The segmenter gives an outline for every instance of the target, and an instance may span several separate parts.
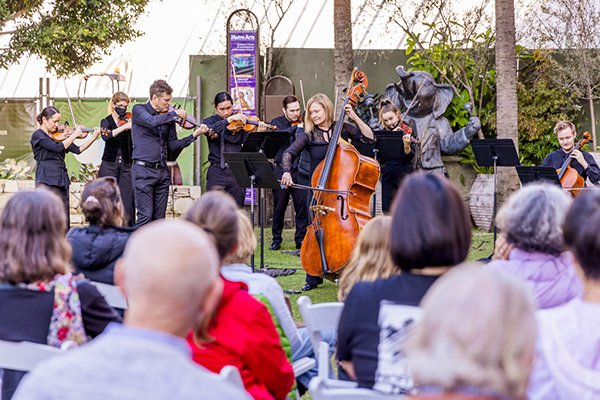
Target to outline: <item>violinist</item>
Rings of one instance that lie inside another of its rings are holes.
[[[323,94],[317,94],[310,98],[307,104],[307,112],[304,130],[290,147],[284,153],[282,159],[282,168],[284,172],[280,184],[287,186],[293,186],[292,169],[293,162],[305,148],[308,152],[310,161],[310,170],[311,176],[318,165],[326,156],[330,137],[333,135],[335,126],[333,105],[327,96]],[[346,115],[356,123],[358,127],[348,123],[343,123],[341,137],[345,140],[350,139],[366,143],[374,143],[374,136],[371,128],[358,117],[351,105],[345,105]],[[307,274],[305,284],[302,290],[307,291],[315,288],[324,281],[320,277],[312,276]]]
[[[273,240],[269,250],[278,250],[281,246],[285,213],[291,195],[293,200],[295,213],[296,230],[295,237],[296,249],[300,249],[305,235],[308,221],[305,206],[302,197],[307,194],[303,191],[290,187],[283,189],[273,189],[274,205],[272,232]],[[287,131],[296,130],[301,119],[300,106],[298,98],[294,94],[284,98],[282,103],[283,107],[283,115],[273,119],[270,123],[275,126],[280,130]],[[278,180],[282,180],[283,170],[281,164],[283,154],[295,139],[295,135],[291,135],[283,144],[274,159],[275,169],[275,174]],[[297,165],[292,165],[291,174],[295,183],[297,183],[299,171]]]
[[[201,135],[208,132],[208,127],[203,124],[190,135],[181,139],[177,138],[175,123],[181,120],[186,121],[187,114],[184,110],[176,109],[169,111],[172,97],[172,89],[165,80],[156,80],[150,87],[149,91],[150,99],[147,103],[135,105],[132,110],[132,122],[131,133],[133,146],[132,161],[132,175],[135,203],[137,211],[137,226],[141,226],[157,219],[165,218],[171,177],[167,164],[168,152],[175,153],[179,152],[192,143]]]
[[[89,148],[100,134],[101,128],[95,128],[91,139],[80,146],[74,144],[75,139],[82,137],[83,133],[80,127],[77,127],[72,134],[67,137],[63,142],[56,142],[52,135],[57,131],[61,115],[59,110],[52,106],[48,106],[35,118],[41,127],[33,133],[30,141],[35,160],[37,162],[35,187],[46,186],[60,196],[64,203],[67,217],[67,230],[70,225],[69,198],[69,189],[70,181],[65,162],[65,156],[67,152],[71,152],[75,154],[79,154]]]
[[[120,190],[123,205],[129,222],[129,226],[135,226],[135,208],[131,174],[132,166],[132,153],[133,149],[131,135],[131,114],[126,113],[130,103],[128,95],[123,92],[117,92],[112,97],[108,105],[109,115],[101,121],[101,127],[107,130],[101,137],[106,142],[98,175],[100,177],[112,176],[116,179]]]
[[[389,160],[383,165],[381,181],[382,189],[382,212],[388,213],[397,190],[405,176],[413,172],[414,168],[412,161],[415,153],[415,142],[417,137],[417,132],[416,125],[412,119],[407,121],[412,133],[413,140],[411,134],[407,134],[400,125],[401,117],[398,107],[389,100],[385,99],[380,102],[379,113],[380,124],[388,131],[394,131],[401,135],[404,147],[399,160]]]
[[[206,186],[207,190],[223,189],[234,198],[239,207],[243,207],[245,195],[244,189],[239,186],[237,182],[224,158],[223,153],[240,152],[243,142],[250,133],[243,130],[231,131],[227,128],[229,124],[236,121],[244,125],[246,124],[247,118],[242,112],[233,114],[233,100],[231,96],[228,92],[218,92],[214,99],[215,115],[206,118],[201,122],[211,128],[217,136],[214,138],[207,136],[209,151],[208,159],[210,163],[210,167],[208,169]],[[259,122],[257,131],[266,131],[267,127],[263,122]]]
[[[576,129],[573,123],[569,121],[560,121],[555,125],[554,130],[561,148],[549,154],[542,162],[541,166],[550,166],[556,169],[560,169],[566,158],[569,157],[572,159],[570,166],[575,169],[585,182],[587,177],[594,185],[598,185],[600,180],[600,169],[593,156],[586,151],[574,149],[576,134]]]

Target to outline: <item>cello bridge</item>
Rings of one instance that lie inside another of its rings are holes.
[[[329,212],[335,212],[335,208],[325,206],[321,205],[314,205],[316,206],[311,206],[310,208],[313,212],[321,214],[326,214]]]

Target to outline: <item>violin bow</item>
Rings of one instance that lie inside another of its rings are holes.
[[[399,127],[400,125],[401,127],[402,123],[410,110],[413,106],[424,84],[426,80],[427,79],[424,79],[421,84],[417,92],[413,98],[407,109],[398,124]]]
[[[74,128],[77,129],[78,125],[76,120],[75,118],[74,111],[72,106],[65,79],[63,77],[63,81],[67,98],[71,113],[74,125]]]
[[[306,107],[305,96],[303,88],[303,82],[302,78],[299,79],[300,85],[302,98],[303,106],[304,111],[306,112]]]

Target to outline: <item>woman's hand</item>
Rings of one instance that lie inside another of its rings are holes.
[[[287,188],[293,185],[293,182],[291,174],[289,172],[285,172],[282,176],[281,183],[281,185],[284,185],[286,189]]]
[[[503,235],[500,235],[497,239],[495,244],[494,253],[491,260],[508,260],[511,250],[515,247],[507,242]]]
[[[72,136],[74,136],[74,138],[81,138],[83,135],[83,133],[80,126],[77,126],[75,130],[73,131]]]
[[[355,112],[353,107],[349,104],[347,104],[344,108],[349,118],[355,121],[358,121],[356,120],[360,118],[358,116]]]
[[[93,136],[94,140],[99,137],[102,132],[102,128],[98,127],[94,127],[94,129]]]

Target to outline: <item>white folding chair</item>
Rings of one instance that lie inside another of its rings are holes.
[[[370,389],[361,388],[357,388],[355,383],[353,388],[345,387],[337,387],[339,381],[328,379],[324,379],[320,377],[315,377],[310,381],[309,390],[313,400],[370,400],[368,399],[377,400],[406,399],[408,397],[401,395],[393,395],[381,393]]]
[[[90,281],[90,283],[94,285],[103,296],[109,305],[114,308],[123,309],[127,309],[127,299],[123,294],[118,286],[116,286],[98,282]]]
[[[67,349],[73,347],[73,341],[64,342],[60,349],[52,346],[25,341],[19,342],[0,340],[0,369],[8,369],[20,371],[29,371],[40,362],[63,353]]]
[[[301,296],[297,301],[298,306],[309,335],[314,352],[319,363],[319,371],[318,375],[324,379],[335,376],[329,362],[331,355],[327,345],[327,355],[322,358],[320,354],[320,343],[323,342],[322,338],[321,331],[326,330],[337,330],[339,321],[344,305],[344,303],[338,302],[322,303],[313,305],[311,299],[307,296]],[[321,361],[327,359],[326,368],[322,368]]]
[[[234,386],[245,390],[245,387],[239,371],[237,368],[231,365],[227,365],[221,369],[219,375],[222,380]]]

